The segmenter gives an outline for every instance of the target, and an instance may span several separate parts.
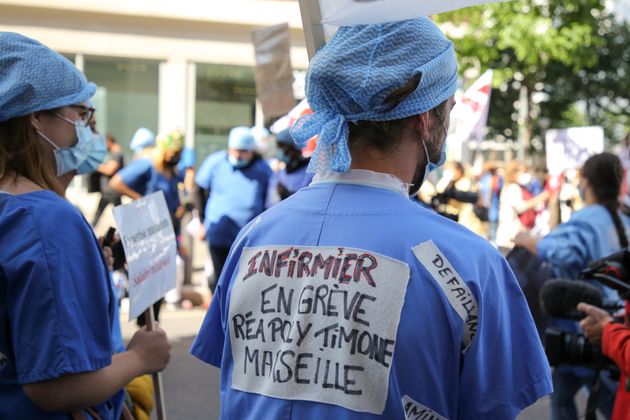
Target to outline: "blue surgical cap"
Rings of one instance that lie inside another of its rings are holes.
[[[229,134],[228,147],[234,149],[252,151],[256,149],[256,141],[254,136],[252,133],[250,128],[242,126],[240,126],[232,129]]]
[[[291,129],[291,134],[299,148],[304,147],[307,141],[314,136],[319,135],[317,147],[309,165],[309,172],[325,172],[331,169],[337,172],[344,172],[349,169],[351,160],[348,145],[349,123],[362,120],[373,121],[389,121],[421,114],[434,108],[455,94],[457,83],[457,61],[452,43],[429,18],[423,17],[391,23],[341,27],[330,41],[320,49],[311,62],[306,77],[306,93],[309,104],[314,113],[301,117]],[[384,104],[384,100],[394,91],[408,83],[412,77],[420,74],[420,81],[417,89],[394,107]]]
[[[156,145],[156,139],[155,135],[152,131],[147,128],[141,127],[135,133],[130,143],[130,148],[135,152],[139,152],[145,148]]]
[[[27,115],[34,112],[53,109],[86,101],[95,93],[96,87],[93,83],[89,83],[81,72],[67,59],[37,41],[16,33],[6,32],[0,32],[0,123],[13,118]]]

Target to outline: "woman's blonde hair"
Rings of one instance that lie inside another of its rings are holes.
[[[517,176],[520,171],[524,168],[523,164],[517,161],[511,161],[506,164],[505,169],[505,185],[512,183],[517,183]]]
[[[50,190],[64,197],[64,192],[56,174],[56,167],[49,150],[44,147],[30,120],[31,114],[25,116],[17,117],[0,123],[0,182],[12,177],[15,182],[20,175],[44,189]]]

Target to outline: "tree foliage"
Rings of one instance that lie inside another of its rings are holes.
[[[526,89],[529,113],[522,123],[527,136],[537,138],[546,127],[564,127],[586,123],[603,125],[609,138],[614,142],[619,140],[630,127],[629,99],[630,85],[630,30],[627,24],[617,21],[606,8],[603,0],[578,0],[574,2],[563,0],[517,0],[463,9],[442,15],[437,18],[454,40],[460,63],[461,75],[479,74],[489,68],[494,69],[493,89],[489,119],[489,135],[515,139],[518,131],[518,102],[520,90]]]

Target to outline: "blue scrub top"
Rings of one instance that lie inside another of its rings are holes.
[[[296,192],[300,189],[309,185],[313,178],[314,174],[307,172],[307,162],[304,162],[304,164],[298,168],[290,172],[285,169],[273,173],[270,179],[266,200],[265,208],[268,208],[276,204],[281,201],[281,198],[277,191],[278,184],[282,184],[292,194]]]
[[[219,151],[208,156],[199,169],[195,178],[196,183],[202,188],[209,191],[209,196],[205,212],[205,223],[208,241],[215,246],[229,247],[234,241],[240,229],[251,220],[263,211],[269,182],[272,172],[268,164],[260,159],[256,159],[249,165],[243,168],[236,168],[229,163],[227,151]]]
[[[165,176],[154,168],[151,160],[147,159],[140,159],[134,161],[129,165],[120,170],[118,174],[126,185],[143,196],[159,191],[163,191],[170,214],[174,215],[180,204],[178,184],[184,181],[182,176],[178,173],[170,179]]]
[[[195,152],[193,148],[184,147],[182,151],[180,161],[177,167],[179,171],[183,173],[186,169],[190,168],[194,168],[196,163],[196,159]]]
[[[463,227],[418,205],[407,198],[407,187],[400,180],[398,190],[383,173],[356,180],[354,174],[368,171],[352,171],[348,174],[335,174],[332,181],[318,180],[272,208],[243,228],[229,255],[208,312],[190,353],[221,369],[221,418],[328,419],[412,418],[455,419],[515,419],[520,410],[552,391],[550,370],[526,302],[507,263],[492,246]],[[398,267],[397,275],[363,276],[367,266],[371,269],[381,267]],[[331,325],[327,342],[322,328],[315,335],[309,325],[325,318]],[[338,266],[313,256],[318,250],[340,254]],[[327,273],[343,273],[311,287],[313,273],[327,278]],[[375,398],[384,398],[382,407],[376,409],[366,391],[375,388]],[[420,258],[419,249],[434,250],[443,257]],[[377,285],[392,292],[375,298]],[[338,356],[340,349],[349,349],[342,359]],[[445,264],[453,270],[434,271]],[[347,290],[362,290],[361,294],[347,294]],[[368,254],[379,256],[366,263]],[[383,383],[382,369],[388,369]],[[279,250],[275,255],[264,248]],[[377,332],[384,325],[386,334]],[[278,319],[260,321],[277,315]]]
[[[110,365],[114,349],[111,337],[114,307],[107,270],[100,248],[90,226],[77,209],[68,202],[50,191],[37,191],[19,195],[0,194],[0,329],[0,418],[35,418],[68,419],[68,413],[43,413],[23,392],[22,385],[60,377],[67,374],[96,371]],[[102,419],[118,419],[121,411],[123,392],[119,393],[95,407]]]
[[[620,250],[621,246],[611,215],[605,207],[600,205],[590,205],[574,213],[568,221],[561,224],[537,243],[537,253],[542,260],[550,263],[553,274],[557,277],[576,279],[583,269],[587,267],[589,262],[604,257]]]

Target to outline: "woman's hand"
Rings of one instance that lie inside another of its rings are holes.
[[[162,371],[167,365],[171,356],[171,346],[165,333],[162,329],[158,328],[151,331],[143,329],[136,332],[127,346],[127,351],[135,354],[141,362],[144,369],[144,373],[154,373]]]

